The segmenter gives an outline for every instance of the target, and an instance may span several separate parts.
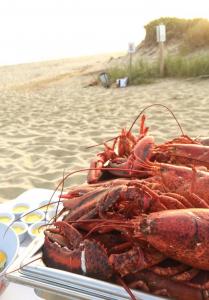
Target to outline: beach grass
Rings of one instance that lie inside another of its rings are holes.
[[[165,68],[164,77],[181,78],[195,77],[200,76],[204,76],[209,75],[209,54],[204,54],[196,56],[185,56],[181,55],[171,56],[167,56],[165,60]],[[139,60],[132,65],[131,72],[129,65],[117,66],[113,67],[108,70],[112,82],[114,82],[119,78],[129,77],[129,84],[136,85],[146,83],[152,83],[155,79],[163,77],[160,74],[158,62],[149,63],[143,60]]]
[[[165,62],[165,76],[168,77],[181,78],[201,76],[208,75],[209,77],[209,54],[201,55],[197,56],[189,57],[180,56],[180,55],[172,57],[167,57],[166,61]]]
[[[112,81],[114,82],[119,78],[129,77],[129,83],[135,85],[141,84],[144,83],[152,83],[154,79],[158,77],[158,67],[156,63],[155,64],[151,64],[143,60],[139,60],[133,64],[132,65],[131,70],[129,65],[117,66],[110,68],[108,71],[110,75]]]

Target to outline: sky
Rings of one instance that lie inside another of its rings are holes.
[[[15,64],[64,58],[122,51],[127,51],[129,42],[138,45],[143,39],[145,34],[144,25],[153,20],[160,17],[172,17],[191,18],[200,17],[209,19],[209,0],[200,0],[196,1],[188,0],[95,0],[0,0],[0,65]]]

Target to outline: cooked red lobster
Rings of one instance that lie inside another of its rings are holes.
[[[179,210],[167,210],[153,213],[129,220],[113,220],[98,219],[68,223],[63,221],[54,223],[55,227],[47,229],[45,232],[46,237],[43,252],[43,258],[45,263],[49,266],[98,278],[105,279],[113,279],[115,274],[120,274],[130,287],[139,287],[146,291],[151,291],[156,294],[170,297],[176,299],[208,299],[207,292],[209,285],[209,250],[208,246],[209,234],[209,209],[181,209]],[[94,223],[93,230],[89,230],[89,236],[83,228],[83,223],[90,224]],[[150,283],[149,278],[155,282],[155,288]],[[75,228],[81,223],[83,230]],[[107,229],[108,233],[104,234],[102,229]],[[174,293],[175,287],[178,289]]]
[[[43,249],[43,259],[47,266],[53,267],[106,280],[122,283],[130,294],[131,298],[136,299],[129,289],[133,288],[157,295],[165,296],[177,300],[198,300],[209,299],[209,160],[209,146],[207,140],[203,141],[191,138],[181,130],[181,135],[158,146],[145,125],[145,115],[141,117],[139,133],[136,137],[131,132],[133,125],[128,131],[124,129],[120,135],[104,144],[104,151],[99,153],[91,162],[87,178],[87,184],[71,188],[59,196],[65,207],[45,231],[45,241]]]

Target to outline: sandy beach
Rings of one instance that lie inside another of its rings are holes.
[[[209,136],[209,79],[193,79],[177,80],[171,79],[159,80],[151,84],[119,88],[113,87],[106,89],[99,85],[95,86],[88,86],[89,83],[96,79],[97,72],[92,75],[92,71],[98,71],[106,68],[110,55],[69,59],[56,61],[0,67],[0,126],[1,130],[0,141],[0,202],[13,199],[26,190],[34,187],[41,188],[54,189],[59,181],[63,174],[80,168],[88,167],[90,160],[97,152],[101,151],[102,147],[92,148],[87,151],[86,147],[117,135],[123,127],[129,128],[132,122],[139,112],[148,105],[155,103],[160,103],[168,106],[176,115],[186,134],[194,137],[199,136]],[[150,128],[150,132],[155,138],[157,142],[162,142],[180,134],[180,130],[171,115],[164,108],[154,107],[146,111],[147,119],[147,124]],[[83,172],[70,177],[66,185],[84,182],[87,174]],[[136,125],[133,130],[138,130]]]

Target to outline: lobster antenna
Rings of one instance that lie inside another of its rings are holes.
[[[61,183],[62,185],[61,189],[61,193],[60,193],[58,202],[55,213],[54,219],[56,222],[57,218],[58,208],[61,201],[62,196],[64,188],[64,184],[65,180],[64,181],[65,175],[64,177],[65,173],[65,170],[63,170],[63,174]]]
[[[180,155],[172,154],[173,156],[179,158],[184,158],[188,159],[192,158],[190,159],[200,163],[205,163],[209,164],[207,159],[205,160],[198,159],[189,157],[185,155]]]
[[[144,112],[146,110],[154,106],[160,106],[166,108],[168,110],[175,120],[183,136],[185,136],[183,129],[174,113],[165,105],[159,103],[155,103],[145,107],[138,115],[133,122],[130,128],[127,133],[131,132],[131,131],[133,127],[136,122]],[[112,138],[109,139],[101,143],[100,143],[86,147],[86,149],[89,149],[94,147],[103,145],[103,144],[118,138],[121,136],[119,134],[119,136]]]
[[[89,149],[95,147],[104,145],[104,143],[106,143],[116,139],[120,137],[120,135],[117,136],[112,138],[111,138],[103,142],[89,146],[84,149]]]
[[[20,270],[22,268],[30,264],[31,263],[32,263],[40,259],[42,259],[42,255],[39,257],[34,259],[22,266],[17,268],[18,269],[15,269],[9,272],[6,272],[5,275],[7,275]]]
[[[62,195],[64,183],[63,183],[62,187],[61,194],[59,197],[59,199],[57,202],[56,200],[57,206],[56,207],[56,211],[55,216],[57,213],[60,202],[60,197]],[[45,220],[46,218],[46,217],[49,207],[51,203],[52,198],[50,198],[50,199],[47,205],[46,204],[47,207],[45,213]],[[64,175],[64,170],[63,173]]]
[[[129,130],[128,129],[128,134],[132,129],[133,127],[136,122],[144,112],[146,110],[154,106],[160,106],[166,108],[170,113],[173,117],[178,125],[183,136],[185,135],[181,125],[180,124],[173,112],[165,105],[158,103],[154,103],[156,104],[152,104],[144,108],[138,115],[133,122]]]
[[[96,231],[96,230],[101,229],[105,227],[106,228],[113,228],[113,222],[115,226],[116,225],[120,225],[118,226],[117,226],[117,230],[130,229],[131,225],[126,222],[125,220],[111,219],[106,220],[100,219],[88,219],[84,220],[81,220],[69,221],[70,224],[83,224],[91,222],[91,224],[94,223],[96,223],[94,227],[85,235],[84,239],[85,239],[90,235]]]
[[[126,291],[128,293],[132,300],[137,300],[135,296],[134,295],[131,290],[125,282],[121,277],[122,276],[117,275],[116,278],[119,284],[122,285],[122,286]]]

